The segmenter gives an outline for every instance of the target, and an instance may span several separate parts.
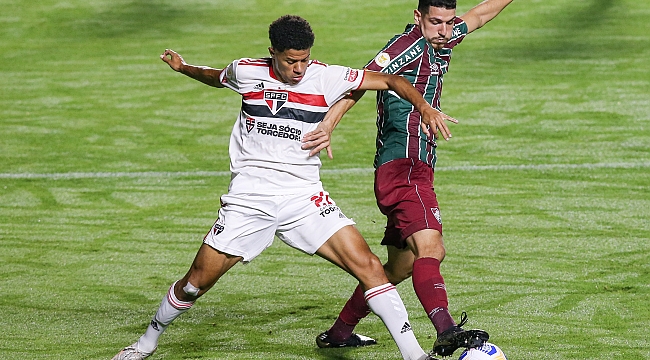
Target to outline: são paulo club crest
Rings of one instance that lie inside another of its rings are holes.
[[[247,117],[246,120],[246,128],[249,133],[252,131],[255,126],[255,119],[251,117]]]
[[[274,116],[284,105],[288,100],[288,92],[283,90],[264,90],[264,100]]]

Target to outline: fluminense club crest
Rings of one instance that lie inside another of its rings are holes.
[[[284,105],[288,100],[288,92],[281,90],[264,90],[264,99],[272,114],[275,115]]]
[[[439,223],[442,224],[442,218],[441,220],[440,210],[437,208],[431,208],[431,210],[434,216]]]

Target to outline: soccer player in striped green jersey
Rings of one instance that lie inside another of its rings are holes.
[[[445,284],[440,271],[440,263],[445,258],[440,211],[433,187],[434,169],[436,161],[436,139],[441,135],[446,141],[452,136],[446,124],[432,129],[422,128],[419,112],[409,103],[390,91],[377,91],[377,129],[375,165],[375,194],[379,208],[388,220],[382,244],[387,246],[388,260],[384,267],[388,279],[395,285],[412,276],[414,290],[438,334],[433,350],[436,355],[449,356],[460,347],[479,347],[490,337],[485,331],[462,329],[467,317],[464,313],[459,324],[450,315]],[[453,48],[462,42],[466,35],[481,27],[498,15],[513,0],[486,0],[459,17],[456,14],[456,0],[420,0],[414,15],[414,24],[407,25],[404,32],[393,37],[364,68],[368,70],[400,75],[408,80],[435,109],[440,110],[440,100],[444,74],[448,71]],[[362,290],[358,287],[344,307],[334,325],[316,338],[319,347],[363,346],[373,344],[372,340],[359,341],[360,336],[352,333],[354,328],[370,311],[364,300]],[[312,148],[312,155],[325,148],[331,158],[330,134],[342,117],[364,93],[357,92],[334,105],[317,130],[305,136],[303,148]],[[441,113],[445,120],[456,123],[455,119]]]

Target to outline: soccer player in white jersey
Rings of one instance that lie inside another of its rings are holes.
[[[232,267],[239,262],[250,262],[272,243],[275,235],[290,246],[311,255],[316,254],[338,266],[358,279],[368,304],[386,325],[404,359],[429,359],[410,330],[407,313],[395,288],[387,279],[379,259],[373,254],[351,220],[344,215],[323,187],[319,177],[320,158],[309,156],[309,151],[301,148],[303,135],[315,129],[331,105],[353,90],[390,90],[411,102],[422,115],[423,131],[443,125],[447,116],[431,107],[408,81],[399,76],[323,64],[309,58],[314,36],[308,22],[297,16],[284,15],[269,26],[270,57],[262,59],[238,59],[223,69],[189,65],[175,51],[167,50],[160,56],[172,69],[211,86],[228,88],[241,94],[243,100],[241,110],[231,135],[229,150],[232,177],[228,193],[221,197],[222,205],[215,223],[206,236],[188,272],[171,286],[146,331],[138,341],[119,352],[113,359],[145,359],[156,350],[159,337],[172,321],[186,311]],[[360,345],[371,340],[359,335],[355,335]]]

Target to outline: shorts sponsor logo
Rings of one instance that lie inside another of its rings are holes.
[[[264,90],[264,99],[272,114],[274,115],[285,105],[288,100],[288,92],[280,90]]]
[[[247,117],[246,120],[246,128],[249,133],[251,132],[255,125],[255,119],[250,117]]]
[[[310,198],[310,201],[314,202],[314,205],[319,208],[320,212],[320,216],[324,217],[333,213],[337,213],[341,214],[339,207],[335,205],[333,201],[329,198],[329,194],[325,192],[321,192],[317,195],[315,195]]]
[[[315,206],[320,208],[323,204],[331,205],[332,203],[329,198],[329,194],[325,192],[321,192],[317,195],[315,195],[311,197],[310,201],[314,202]]]
[[[321,208],[320,216],[324,217],[330,214],[337,212],[340,214],[340,210],[338,206],[332,205]]]
[[[288,125],[280,125],[266,122],[258,121],[256,129],[258,134],[265,135],[297,141],[301,141],[301,134],[302,130],[297,128],[292,127]]]

